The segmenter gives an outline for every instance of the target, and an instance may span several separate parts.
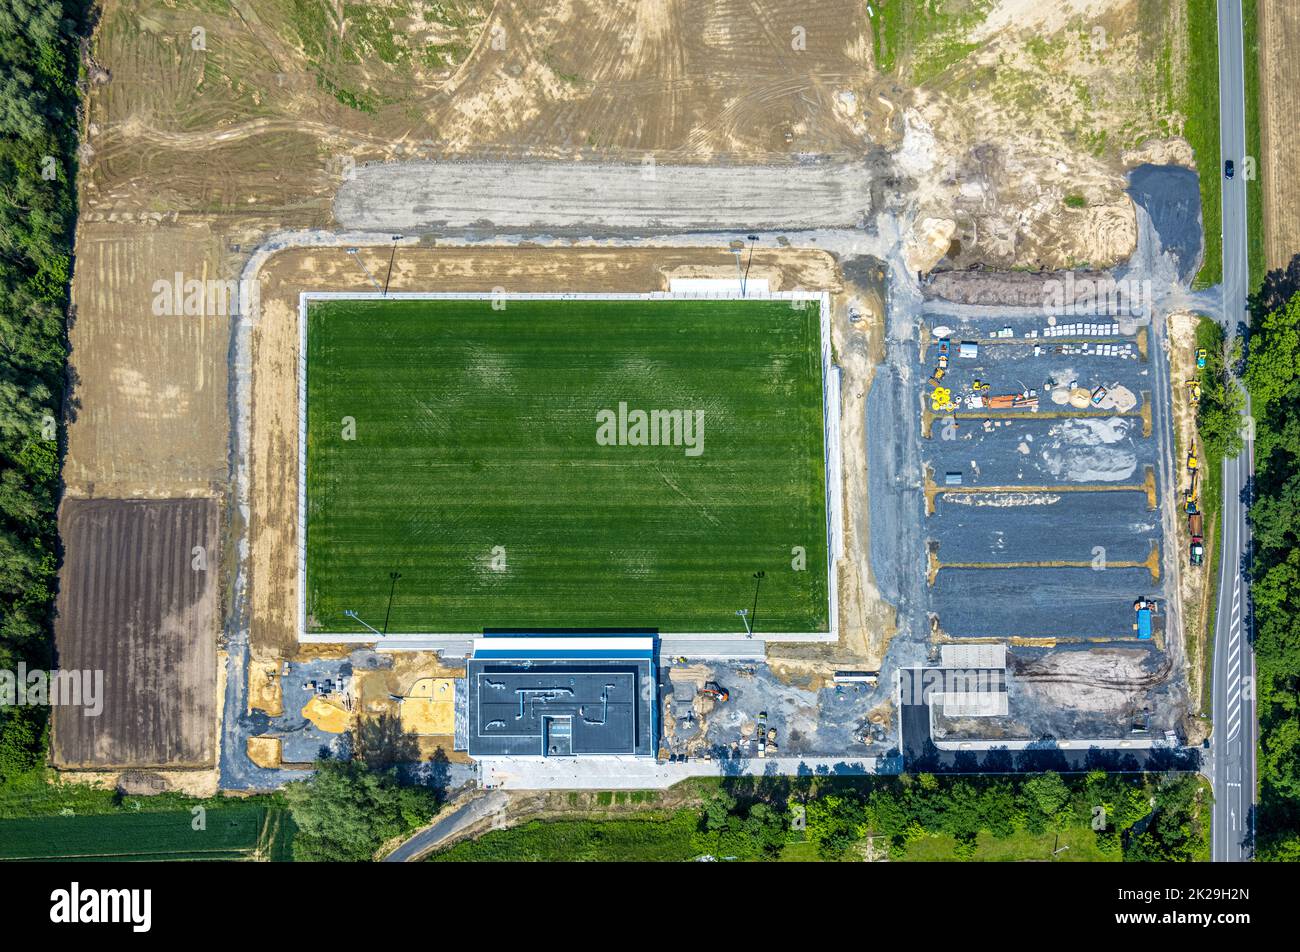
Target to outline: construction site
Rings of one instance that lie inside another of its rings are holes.
[[[1195,185],[1176,170],[1147,166],[1135,173],[1132,194],[1140,213],[1139,251],[1121,268],[1104,271],[999,275],[941,270],[919,288],[914,311],[895,324],[884,374],[868,405],[868,427],[905,414],[916,422],[910,431],[891,431],[885,446],[868,444],[868,468],[884,477],[873,488],[899,484],[912,464],[919,479],[918,500],[872,496],[873,521],[884,522],[912,555],[873,550],[878,575],[926,643],[900,652],[901,665],[997,671],[996,704],[931,705],[933,737],[960,744],[1100,742],[1114,746],[1199,744],[1205,734],[1186,671],[1199,663],[1200,620],[1185,618],[1188,585],[1203,592],[1203,539],[1197,504],[1198,457],[1174,422],[1189,420],[1188,363],[1196,356],[1183,339],[1170,340],[1163,317],[1174,301],[1194,310],[1197,296],[1186,287],[1202,249],[1189,234],[1185,213]],[[996,662],[956,662],[954,653],[983,647],[1001,650]]]
[[[1150,107],[1158,51],[1186,36],[1183,14],[1125,0],[1063,12],[1002,0],[976,20],[947,23],[881,65],[863,5],[840,0],[714,4],[456,4],[455,24],[424,22],[447,56],[408,67],[373,56],[364,32],[337,29],[344,56],[285,5],[269,0],[218,13],[194,4],[107,2],[93,45],[71,338],[78,414],[69,427],[64,520],[74,525],[81,507],[150,499],[163,509],[190,501],[210,520],[209,575],[178,602],[141,592],[142,637],[96,641],[95,625],[117,624],[109,604],[60,619],[59,651],[104,652],[137,664],[158,632],[197,697],[178,736],[106,748],[55,729],[60,768],[112,782],[115,768],[145,763],[175,789],[275,789],[323,753],[446,767],[456,784],[484,779],[457,734],[456,698],[475,661],[472,639],[413,641],[394,651],[380,636],[330,642],[299,640],[299,300],[305,292],[664,293],[680,280],[707,281],[720,297],[761,282],[772,292],[825,292],[836,373],[843,554],[836,566],[838,641],[770,641],[740,618],[724,638],[659,641],[654,660],[654,738],[640,753],[669,766],[745,761],[754,770],[847,760],[873,770],[900,769],[903,671],[940,665],[944,646],[1005,647],[994,707],[936,709],[935,737],[1019,741],[1079,738],[1114,744],[1175,729],[1186,744],[1185,565],[1188,522],[1169,399],[1185,373],[1171,368],[1164,314],[1210,310],[1189,288],[1200,250],[1193,154],[1176,131],[1175,107]],[[236,289],[229,307],[157,307],[187,297],[190,282]],[[74,589],[98,536],[64,562],[64,590]],[[934,51],[958,40],[972,55],[949,61]],[[145,520],[133,539],[163,538],[161,524]],[[1087,44],[1090,26],[1108,31],[1104,50]],[[791,26],[807,31],[807,49],[790,49]],[[1099,301],[1084,282],[1123,287]],[[583,707],[600,702],[605,682],[591,682]],[[1047,47],[1031,41],[1020,23],[1053,38]],[[187,41],[201,21],[204,49]]]
[[[764,663],[690,661],[677,658],[667,669],[666,713],[663,746],[669,757],[700,757],[722,761],[790,757],[833,758],[878,758],[886,756],[895,743],[890,704],[864,707],[878,681],[877,672],[840,672],[824,682],[819,679],[795,680]]]
[[[932,375],[923,378],[921,416],[927,537],[926,581],[939,638],[1110,640],[1133,637],[1132,597],[1162,588],[1162,537],[1155,472],[1158,456],[1153,420],[1153,392],[1160,384],[1146,358],[1148,332],[1105,316],[1002,323],[994,318],[923,327],[921,375],[928,364]]]

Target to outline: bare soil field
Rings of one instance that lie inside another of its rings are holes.
[[[916,197],[918,218],[954,222],[957,261],[1069,264],[1069,258],[1105,263],[1131,248],[1132,210],[1123,194],[1123,169],[1145,158],[1151,143],[1177,137],[1183,119],[1172,110],[1160,61],[1185,45],[1186,26],[1175,11],[1139,0],[1097,0],[1043,11],[1020,0],[1000,0],[987,9],[947,3],[963,14],[916,25],[882,67],[875,60],[872,16],[855,0],[636,0],[525,0],[420,4],[419,25],[400,18],[405,5],[378,3],[342,13],[321,1],[248,0],[225,12],[194,0],[108,0],[93,53],[102,69],[89,109],[83,221],[157,221],[180,215],[223,219],[222,232],[250,234],[271,221],[288,228],[326,224],[331,193],[356,166],[366,162],[457,157],[585,160],[779,164],[818,155],[842,163],[897,149],[897,173],[879,188]],[[375,40],[386,29],[401,29],[394,50]],[[1067,193],[1085,197],[1083,209],[1062,206]],[[1179,161],[1191,161],[1189,151],[1161,147]]]
[[[914,261],[921,271],[943,259],[957,269],[976,263],[1002,268],[1106,267],[1130,254],[1135,236],[1134,213],[1124,192],[1124,171],[1148,159],[1192,164],[1192,152],[1180,138],[1186,118],[1177,112],[1179,71],[1161,64],[1181,64],[1188,37],[1181,4],[1114,0],[1046,4],[1015,0],[996,0],[988,9],[976,4],[945,4],[946,17],[916,10],[901,43],[897,71],[913,85],[907,96],[892,97],[902,117],[902,139],[894,161],[900,172],[915,180],[916,215],[925,232],[943,235],[948,245]]]
[[[718,155],[760,161],[769,155],[860,152],[866,124],[835,103],[837,90],[872,82],[869,29],[860,6],[848,0],[682,3],[669,0],[574,0],[497,3],[454,1],[434,5],[462,24],[448,63],[372,48],[365,19],[350,8],[344,19],[327,3],[248,0],[225,12],[200,2],[107,0],[94,56],[108,73],[92,100],[87,140],[95,158],[86,189],[96,200],[89,216],[140,219],[171,213],[273,216],[289,227],[320,224],[328,213],[328,192],[341,180],[343,156],[356,161],[469,154],[566,158],[655,153],[664,161],[708,160]],[[794,27],[804,31],[803,49],[794,49]],[[203,29],[202,49],[195,49],[195,28]],[[185,154],[201,155],[202,162],[176,161]]]
[[[231,330],[227,313],[155,314],[159,280],[171,288],[178,273],[200,281],[227,277],[220,239],[204,224],[172,224],[142,227],[107,223],[83,227],[79,236],[72,300],[76,315],[70,332],[74,389],[64,477],[69,495],[107,498],[207,496],[220,492],[227,482],[228,385],[227,362]]]
[[[1109,647],[1085,652],[1067,651],[1048,652],[1029,660],[1015,660],[1012,665],[1015,679],[1021,684],[1049,695],[1056,693],[1056,707],[1089,709],[1098,698],[1104,698],[1107,691],[1120,692],[1151,687],[1162,682],[1170,664],[1168,659],[1153,663],[1150,652],[1139,649]],[[1099,692],[1084,698],[1070,697],[1069,692],[1078,691],[1082,684]]]
[[[214,763],[216,727],[217,539],[215,500],[125,501],[68,499],[61,509],[61,533],[67,549],[59,597],[56,637],[59,669],[103,671],[103,710],[99,716],[84,716],[81,708],[55,707],[52,752],[54,766],[64,769],[120,767],[203,767]],[[214,560],[202,567],[201,556]]]
[[[1285,268],[1300,251],[1300,129],[1295,119],[1300,103],[1300,6],[1289,0],[1259,0],[1258,11],[1260,90],[1260,125],[1263,153],[1261,158],[1264,199],[1265,247],[1268,270]]]
[[[417,683],[440,679],[444,680],[465,677],[465,667],[445,665],[435,652],[395,652],[391,668],[357,672],[356,691],[359,701],[359,715],[367,740],[398,737],[401,744],[414,746],[420,761],[442,756],[452,763],[470,763],[467,753],[453,750],[453,737],[449,731],[445,734],[411,732],[405,703],[395,699],[411,696]],[[401,725],[401,731],[396,731],[393,725]]]
[[[280,717],[283,713],[283,696],[281,682],[281,663],[277,661],[259,661],[250,659],[247,670],[248,696],[247,708],[250,713],[255,710],[261,711],[272,717]]]

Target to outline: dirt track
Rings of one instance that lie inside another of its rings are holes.
[[[1182,600],[1191,710],[1202,709],[1206,655],[1207,625],[1210,612],[1208,601],[1211,586],[1215,547],[1218,542],[1218,526],[1211,520],[1207,526],[1204,563],[1200,570],[1186,565],[1179,575],[1179,594]],[[1196,329],[1200,317],[1186,312],[1173,314],[1168,317],[1174,424],[1178,451],[1175,458],[1183,459],[1196,442],[1195,409],[1187,382],[1196,379],[1195,355]],[[1190,538],[1187,518],[1178,518],[1175,542],[1180,560],[1188,557]],[[1178,472],[1178,490],[1185,490],[1190,484],[1186,471]],[[1198,493],[1198,506],[1202,500]]]
[[[387,164],[363,168],[338,191],[334,215],[345,228],[371,230],[481,229],[487,222],[499,229],[519,228],[556,234],[575,229],[605,235],[650,229],[662,232],[852,227],[869,218],[872,175],[863,163],[730,168],[671,165],[444,162]]]

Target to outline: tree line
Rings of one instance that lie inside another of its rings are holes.
[[[1257,821],[1257,855],[1262,859],[1300,861],[1300,620],[1300,456],[1300,329],[1300,291],[1283,298],[1265,288],[1250,335],[1245,378],[1251,397],[1255,431],[1255,480],[1250,515],[1254,540],[1251,566],[1256,676],[1254,683],[1260,734],[1258,758],[1260,805]]]
[[[1092,830],[1099,851],[1125,861],[1188,861],[1208,858],[1209,792],[1194,774],[1116,774],[1098,771],[1079,776],[1049,772],[1019,775],[949,776],[920,773],[870,779],[800,778],[768,778],[734,781],[705,800],[695,841],[695,851],[729,859],[776,859],[792,839],[802,835],[824,860],[843,859],[868,836],[878,839],[875,851],[899,858],[926,836],[947,835],[955,841],[954,859],[975,858],[981,833],[1000,841],[1022,833],[1037,835],[1074,829]]]
[[[851,857],[867,837],[875,838],[874,852],[899,859],[923,838],[944,835],[954,839],[953,859],[976,858],[981,834],[1001,841],[1020,834],[1090,831],[1099,852],[1125,862],[1208,860],[1209,786],[1193,774],[1114,774],[1096,770],[1085,775],[1040,774],[953,776],[927,774],[875,777],[734,777],[706,789],[699,804],[666,814],[657,810],[593,820],[578,816],[488,833],[479,843],[457,846],[441,858],[492,860],[682,860],[705,857],[728,861],[781,859],[792,843],[806,842],[825,861]],[[363,761],[321,761],[310,779],[288,785],[283,792],[297,826],[293,852],[299,861],[362,861],[376,857],[379,847],[437,815],[443,800],[438,789],[403,783],[393,769],[371,769]]]
[[[80,122],[80,47],[89,30],[90,5],[80,0],[0,0],[0,668],[13,669],[22,661],[33,667],[49,667],[52,654],[52,624],[59,558],[56,512],[59,496],[67,352],[67,322],[76,204],[76,161]],[[38,766],[43,758],[46,723],[43,708],[0,707],[0,782]]]
[[[862,788],[830,793],[807,802],[806,834],[824,858],[838,859],[867,834],[885,839],[891,856],[899,857],[923,837],[943,833],[955,839],[955,858],[973,858],[981,834],[1004,840],[1022,832],[1037,835],[1079,827],[1092,829],[1099,851],[1129,861],[1190,861],[1204,854],[1208,825],[1199,780],[1193,775],[1124,775],[1096,771],[1080,776],[1048,773],[1002,776],[942,777],[928,774],[908,775]]]
[[[1229,342],[1221,327],[1206,320],[1197,330],[1197,343],[1206,347],[1206,366],[1198,372],[1200,399],[1197,409],[1197,429],[1205,444],[1207,462],[1235,457],[1242,449],[1241,413],[1245,405],[1245,398],[1233,375],[1240,362],[1242,351],[1240,337],[1235,337]]]

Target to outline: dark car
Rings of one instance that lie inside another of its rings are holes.
[[[1227,179],[1233,179],[1235,169],[1233,160],[1226,160],[1224,164],[1224,174]]]

